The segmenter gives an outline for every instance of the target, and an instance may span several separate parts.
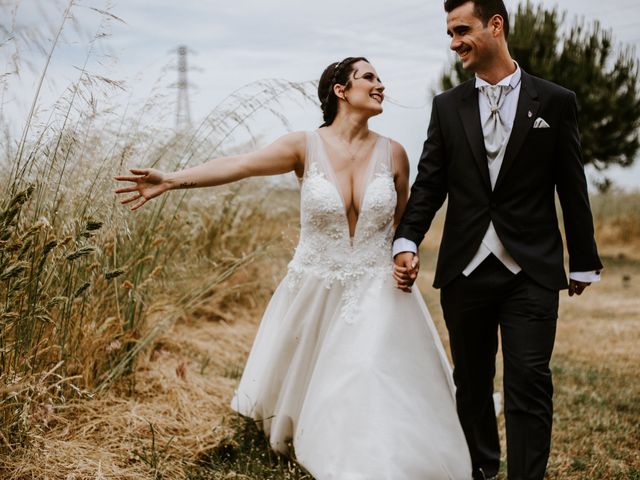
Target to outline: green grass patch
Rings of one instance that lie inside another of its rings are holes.
[[[552,451],[548,473],[550,478],[603,480],[636,478],[640,467],[640,431],[639,427],[640,411],[640,384],[629,379],[634,378],[631,366],[612,368],[608,365],[596,366],[577,362],[559,354],[554,359],[555,407]]]
[[[260,423],[248,418],[237,415],[230,420],[231,433],[226,437],[214,448],[200,455],[194,466],[189,468],[186,476],[191,480],[216,480],[233,478],[251,480],[313,480],[313,477],[291,458],[276,453],[270,448],[268,439],[260,428]]]

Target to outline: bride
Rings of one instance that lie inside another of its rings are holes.
[[[266,309],[240,383],[230,406],[239,413],[260,421],[273,449],[286,454],[288,441],[293,440],[296,458],[317,480],[465,480],[472,477],[467,445],[457,418],[451,370],[441,343],[420,293],[405,281],[410,272],[394,271],[391,250],[394,224],[398,222],[408,199],[408,160],[402,145],[368,130],[368,119],[382,112],[384,87],[372,65],[363,57],[349,57],[326,68],[317,88],[325,122],[317,131],[289,133],[263,149],[248,154],[214,159],[195,167],[167,174],[154,169],[130,169],[132,174],[115,178],[135,185],[117,189],[116,193],[133,193],[122,201],[134,210],[167,190],[221,185],[247,177],[295,172],[301,183],[301,237],[285,276]]]

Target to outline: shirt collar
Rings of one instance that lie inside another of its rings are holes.
[[[515,89],[519,83],[521,79],[521,70],[517,62],[514,61],[516,68],[515,72],[505,77],[495,85],[511,85],[512,89]],[[482,86],[492,85],[476,75],[475,80],[475,87],[478,88]]]

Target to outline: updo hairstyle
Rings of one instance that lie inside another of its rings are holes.
[[[338,105],[338,99],[334,92],[333,87],[337,84],[345,86],[345,90],[348,90],[351,86],[350,76],[353,71],[353,65],[361,60],[369,63],[367,59],[363,57],[348,57],[339,62],[334,62],[325,69],[320,79],[318,87],[318,95],[321,105],[324,123],[319,128],[331,125],[337,115]]]

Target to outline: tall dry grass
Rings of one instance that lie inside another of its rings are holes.
[[[596,237],[601,245],[602,252],[606,255],[620,255],[633,259],[640,259],[640,191],[634,192],[619,192],[615,191],[592,196],[592,208],[596,230]]]
[[[80,68],[77,79],[44,118],[39,114],[42,89],[48,80],[50,63],[77,4],[69,0],[47,48],[31,106],[19,138],[8,138],[2,153],[0,211],[0,456],[23,451],[48,427],[50,420],[76,400],[95,398],[118,382],[133,391],[136,377],[131,375],[141,352],[151,352],[155,340],[178,318],[197,310],[210,297],[232,295],[253,287],[250,281],[229,283],[234,274],[261,254],[267,244],[281,232],[274,230],[272,218],[278,214],[254,199],[262,197],[270,186],[254,181],[204,194],[168,194],[134,215],[116,201],[112,176],[124,172],[128,166],[141,165],[174,170],[232,150],[238,129],[251,130],[249,123],[258,113],[270,112],[278,122],[284,120],[274,106],[285,97],[309,99],[308,85],[281,81],[259,81],[236,91],[215,108],[195,129],[177,132],[145,125],[144,117],[163,107],[150,100],[138,111],[126,110],[114,119],[114,109],[98,107],[120,83]],[[87,61],[102,33],[98,31],[88,46]],[[118,18],[108,12],[96,11],[108,21]],[[9,43],[24,37],[10,35]]]

